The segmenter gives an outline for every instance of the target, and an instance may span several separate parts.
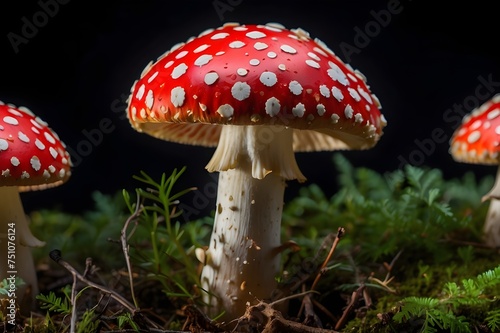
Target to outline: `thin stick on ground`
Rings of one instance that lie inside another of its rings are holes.
[[[323,262],[311,286],[310,291],[314,291],[315,288],[321,277],[324,273],[325,268],[333,255],[334,252],[340,240],[344,235],[346,230],[342,227],[338,227],[337,233],[329,252],[327,256]],[[298,315],[300,317],[304,309],[304,303],[303,301],[299,310]]]
[[[140,206],[140,198],[138,195],[136,204],[136,208],[134,212],[126,221],[121,231],[120,238],[123,252],[126,263],[128,273],[130,289],[132,299],[134,304],[137,309],[138,307],[138,303],[136,299],[135,294],[133,280],[132,268],[131,266],[129,252],[129,246],[128,241],[127,230],[132,220],[136,221],[137,217],[138,217],[142,210],[142,206]]]
[[[131,313],[135,314],[139,309],[133,305],[120,295],[114,291],[109,289],[106,287],[93,282],[89,280],[81,274],[78,271],[62,258],[61,251],[56,249],[49,252],[50,258],[70,272],[73,276],[75,278],[86,284],[103,292],[110,295],[110,297],[119,303]]]

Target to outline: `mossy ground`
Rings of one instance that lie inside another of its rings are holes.
[[[411,167],[381,175],[367,168],[354,168],[341,154],[335,154],[334,166],[338,169],[340,190],[329,198],[317,184],[306,185],[297,197],[284,205],[282,240],[295,242],[283,254],[283,272],[278,278],[283,297],[315,289],[308,297],[311,307],[299,316],[304,296],[291,299],[286,319],[313,329],[318,327],[345,332],[500,332],[500,275],[490,274],[488,284],[476,276],[497,268],[499,251],[483,245],[481,232],[488,205],[479,199],[493,184],[493,178],[477,179],[470,173],[459,179],[445,180],[440,170]],[[179,223],[178,201],[194,188],[177,190],[175,183],[182,174],[182,169],[155,181],[144,174],[138,177],[138,190],[124,191],[112,196],[95,193],[95,209],[76,215],[51,210],[32,212],[32,232],[47,242],[46,247],[34,250],[40,281],[39,308],[29,317],[21,317],[15,330],[29,332],[65,332],[74,329],[79,332],[142,330],[175,331],[192,329],[223,330],[218,326],[202,326],[211,324],[201,311],[198,278],[201,265],[196,258],[194,249],[208,244],[212,218],[208,216],[185,223]],[[98,287],[79,279],[76,284],[68,268],[50,259],[49,251],[59,249],[64,262]],[[124,252],[124,239],[129,250],[128,259]],[[331,259],[326,257],[336,243]],[[335,242],[341,228],[343,236]],[[143,209],[137,210],[138,201]]]

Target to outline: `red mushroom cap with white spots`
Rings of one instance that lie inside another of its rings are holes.
[[[258,25],[227,24],[217,29],[206,31],[184,43],[177,45],[145,68],[139,80],[135,82],[129,98],[128,117],[133,127],[137,130],[162,139],[181,143],[213,146],[217,145],[221,128],[209,124],[255,125],[283,125],[295,129],[293,147],[295,151],[302,151],[370,148],[379,140],[386,122],[380,111],[379,101],[371,92],[363,75],[346,64],[318,39],[311,39],[308,33],[301,29],[288,30],[278,24]]]
[[[10,104],[0,103],[0,186],[18,186],[20,191],[39,190],[60,185],[68,180],[71,174],[71,163],[70,156],[57,134],[50,129],[47,124],[37,117],[28,109],[24,107],[16,107]]]
[[[450,141],[450,153],[456,161],[488,165],[491,164],[499,164],[500,140],[500,93],[492,98],[463,118],[462,124],[456,129]]]

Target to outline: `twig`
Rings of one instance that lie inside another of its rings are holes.
[[[348,315],[351,313],[355,306],[358,302],[362,294],[365,287],[364,285],[361,285],[358,289],[353,292],[350,301],[348,305],[344,311],[341,317],[337,322],[335,326],[336,330],[340,329],[344,324],[346,320]]]
[[[110,296],[124,307],[134,315],[139,309],[133,305],[128,302],[127,300],[117,293],[109,289],[104,286],[100,285],[89,280],[85,277],[76,271],[76,269],[69,264],[69,263],[62,259],[61,251],[56,249],[49,252],[50,258],[70,272],[73,275],[74,279],[77,279],[84,283],[105,293],[110,295]]]
[[[321,266],[310,289],[312,291],[314,290],[321,277],[324,273],[325,268],[333,255],[334,252],[340,240],[344,235],[345,234],[345,230],[343,227],[339,227],[335,238],[328,254]],[[304,308],[304,303],[303,301],[299,310],[298,315],[300,317]]]
[[[70,333],[75,333],[76,325],[77,314],[76,303],[76,292],[77,278],[75,272],[71,272],[73,278],[73,282],[71,290],[71,296],[70,300],[72,307],[71,319],[70,324]]]
[[[323,263],[310,289],[314,290],[320,278],[323,274],[326,266],[330,260],[340,240],[343,236],[345,234],[345,230],[343,227],[339,227],[336,236],[328,254]]]
[[[121,243],[124,256],[126,262],[129,280],[131,295],[133,302],[136,308],[138,307],[138,303],[135,296],[132,269],[130,261],[128,240],[127,235],[127,231],[128,227],[132,220],[135,220],[140,213],[142,209],[139,204],[140,202],[140,196],[137,197],[136,209],[132,215],[127,219],[121,231],[120,236]]]

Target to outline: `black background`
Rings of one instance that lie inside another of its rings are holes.
[[[114,193],[122,188],[131,189],[139,185],[132,177],[142,169],[154,177],[187,165],[183,183],[207,192],[214,179],[203,169],[214,149],[168,143],[134,131],[124,117],[125,100],[133,83],[146,65],[176,44],[226,22],[257,23],[278,22],[289,28],[302,28],[323,41],[343,59],[366,75],[372,90],[381,101],[388,124],[378,146],[368,151],[346,152],[347,156],[355,166],[366,166],[382,172],[398,169],[405,163],[442,168],[446,178],[459,176],[471,169],[479,176],[496,173],[493,166],[475,166],[454,162],[448,153],[448,141],[461,116],[500,90],[500,53],[498,49],[500,30],[494,2],[482,1],[465,2],[411,1],[254,1],[250,0],[164,1],[145,0],[121,1],[41,0],[37,1],[1,1],[0,6],[0,101],[28,107],[51,126],[71,149],[75,165],[71,179],[63,186],[42,192],[24,193],[23,199],[27,211],[45,207],[58,207],[70,212],[81,212],[93,207],[91,193],[96,190],[106,193]],[[287,198],[295,194],[300,187],[316,182],[328,193],[333,193],[337,185],[330,152],[297,154],[297,160],[308,180],[306,184],[288,183]],[[92,144],[86,134],[94,134]]]

